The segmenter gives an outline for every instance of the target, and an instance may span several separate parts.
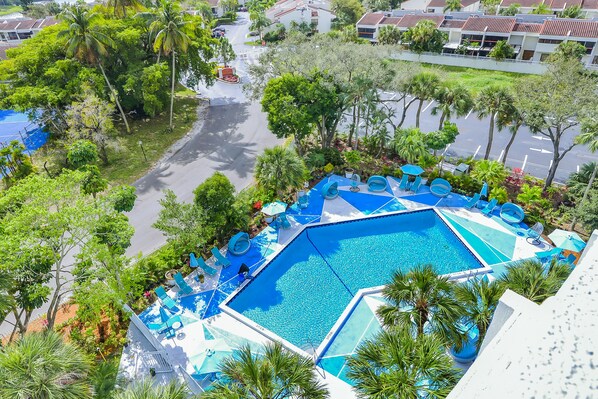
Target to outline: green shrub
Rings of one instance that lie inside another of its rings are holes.
[[[309,152],[308,158],[314,154],[319,154],[323,155],[324,159],[324,165],[330,163],[334,166],[340,166],[344,164],[344,161],[340,151],[335,148],[326,148],[322,149],[314,149]]]
[[[500,203],[503,203],[508,202],[508,194],[506,188],[502,187],[495,187],[491,189],[489,197],[490,200],[495,199]]]

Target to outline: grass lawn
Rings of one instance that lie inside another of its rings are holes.
[[[478,94],[484,87],[491,85],[496,85],[508,87],[512,87],[521,79],[528,75],[521,74],[497,71],[476,69],[461,67],[446,66],[427,64],[422,64],[422,68],[435,71],[445,79],[452,81],[457,81],[466,87],[474,95]]]
[[[0,16],[6,15],[23,11],[21,6],[11,5],[1,5],[0,8]]]

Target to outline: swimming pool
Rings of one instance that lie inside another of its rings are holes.
[[[482,264],[445,223],[433,209],[306,227],[248,284],[225,303],[226,307],[247,318],[299,348],[311,352],[323,341],[359,289],[385,285],[397,269],[407,271],[419,264],[432,264],[441,275],[481,268]]]

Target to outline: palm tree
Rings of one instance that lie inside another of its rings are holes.
[[[33,333],[26,335],[18,341],[10,344],[0,352],[0,398],[33,399],[83,399],[92,397],[91,388],[87,378],[90,368],[90,361],[79,348],[69,343],[64,342],[60,335],[52,331],[41,333]]]
[[[440,276],[436,273],[431,265],[418,266],[406,273],[399,270],[395,272],[390,283],[383,289],[383,295],[389,303],[380,307],[377,312],[384,325],[390,328],[414,328],[417,336],[423,335],[425,330],[439,335],[446,344],[455,344],[458,348],[462,343],[462,337],[457,327],[457,322],[463,313],[463,308],[453,295],[454,284],[450,282],[447,277]]]
[[[458,117],[467,115],[468,112],[472,109],[474,104],[470,92],[462,85],[458,83],[454,84],[442,83],[434,95],[434,98],[438,105],[434,106],[431,111],[432,115],[437,115],[440,111],[441,115],[439,122],[439,131],[443,128],[445,120],[449,121],[453,113]]]
[[[482,89],[476,100],[475,110],[476,110],[479,120],[489,116],[490,118],[488,137],[488,141],[484,157],[484,161],[488,159],[491,151],[497,114],[508,113],[508,108],[512,107],[513,101],[513,97],[509,91],[503,87],[494,85]]]
[[[186,399],[190,396],[186,386],[178,384],[175,380],[166,385],[155,385],[152,380],[148,379],[143,380],[129,385],[125,390],[114,395],[112,399]]]
[[[580,144],[587,144],[589,149],[593,153],[598,151],[598,138],[595,133],[592,129],[586,129],[576,138]],[[598,171],[598,163],[594,162],[594,167],[593,169],[587,185],[585,189],[581,200],[576,209],[580,209],[586,200],[596,178]],[[574,215],[572,222],[571,229],[573,231],[577,223],[578,215],[577,211]]]
[[[539,3],[531,12],[530,14],[544,15],[548,15],[552,14],[552,10],[544,3]]]
[[[459,0],[446,0],[446,4],[444,8],[443,7],[443,12],[446,13],[448,11],[460,11],[462,7],[461,1]]]
[[[509,106],[502,112],[497,115],[496,121],[499,131],[508,126],[509,131],[511,135],[507,144],[504,151],[503,157],[501,160],[502,164],[505,165],[507,160],[508,154],[517,134],[519,129],[524,123],[523,117],[515,105]]]
[[[107,5],[113,8],[114,15],[119,18],[127,18],[127,8],[131,8],[135,10],[138,10],[142,8],[142,3],[138,0],[108,0]]]
[[[68,24],[68,29],[63,31],[59,32],[58,37],[67,36],[67,54],[76,58],[80,61],[90,64],[97,64],[104,78],[112,96],[118,108],[126,128],[127,132],[131,132],[124,112],[118,98],[118,94],[111,84],[106,74],[102,64],[101,59],[108,54],[107,47],[113,46],[113,41],[107,36],[102,33],[95,27],[90,26],[99,15],[94,12],[90,12],[86,6],[79,4],[67,8],[60,14],[60,18]]]
[[[354,387],[359,397],[373,399],[388,399],[445,398],[457,382],[459,378],[459,373],[453,366],[452,360],[446,353],[443,340],[435,335],[422,335],[414,339],[408,329],[384,331],[372,339],[365,341],[359,345],[354,356],[347,359],[348,370],[347,375],[354,383]]]
[[[414,76],[411,81],[408,88],[410,94],[419,100],[416,116],[416,128],[419,128],[420,117],[422,108],[424,101],[432,100],[438,89],[440,82],[438,75],[430,72],[421,72]]]
[[[401,32],[396,26],[392,25],[383,25],[379,30],[377,38],[379,44],[386,45],[395,45],[399,43],[401,39]]]
[[[170,117],[169,128],[173,129],[173,113],[174,95],[176,79],[176,51],[184,53],[186,52],[191,40],[185,32],[188,26],[188,21],[184,20],[183,14],[176,3],[170,0],[161,0],[156,20],[150,24],[150,31],[154,37],[154,50],[160,53],[167,55],[171,54],[172,58],[171,98],[170,105]]]
[[[509,173],[502,163],[495,161],[487,160],[483,160],[476,163],[471,173],[472,178],[477,179],[475,180],[486,182],[492,187],[498,186],[505,180]]]
[[[580,19],[584,19],[585,14],[579,5],[572,5],[574,6],[566,7],[559,15],[560,18]]]
[[[499,300],[505,290],[504,286],[497,283],[490,283],[485,279],[473,279],[456,286],[455,291],[455,297],[461,303],[465,310],[464,317],[469,321],[477,326],[479,333],[479,339],[477,345],[477,349],[479,350],[491,321]]]
[[[263,30],[269,26],[273,23],[266,17],[265,12],[260,10],[260,11],[250,13],[250,17],[251,25],[248,29],[258,31],[260,39],[260,42],[263,41]]]
[[[241,348],[237,354],[224,360],[220,370],[223,377],[221,382],[216,383],[212,389],[204,393],[201,397],[205,399],[225,399],[232,398],[255,399],[282,399],[286,398],[319,399],[329,398],[329,394],[324,385],[317,380],[313,360],[284,349],[278,341],[265,346],[263,356],[253,352],[249,346]]]
[[[555,295],[558,290],[570,274],[571,270],[570,265],[556,261],[552,261],[547,271],[539,260],[527,259],[508,266],[506,272],[497,281],[505,287],[539,304],[549,297]]]
[[[410,163],[416,163],[421,158],[428,154],[428,150],[425,141],[425,135],[417,128],[410,128],[406,129],[401,129],[397,130],[391,142],[391,146],[398,156]]]
[[[293,150],[287,149],[281,146],[277,146],[265,150],[263,154],[258,157],[256,161],[255,172],[255,177],[259,185],[267,190],[271,190],[276,193],[281,198],[288,189],[301,187],[305,180],[306,168],[303,161]]]

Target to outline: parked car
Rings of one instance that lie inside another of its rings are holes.
[[[218,26],[220,27],[216,27],[212,29],[212,32],[216,32],[217,31],[223,33],[221,34],[225,34],[226,32],[225,28]]]

